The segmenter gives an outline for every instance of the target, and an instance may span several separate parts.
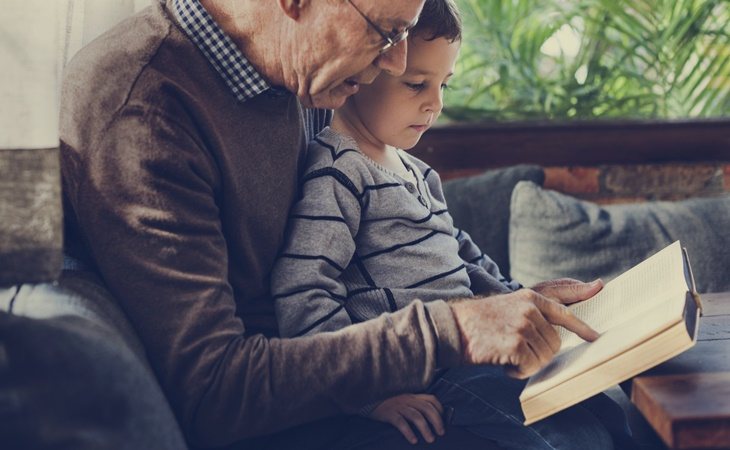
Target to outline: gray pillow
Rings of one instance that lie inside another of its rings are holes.
[[[544,181],[544,173],[541,167],[536,165],[520,165],[490,170],[477,176],[448,181],[443,184],[444,192],[449,211],[454,220],[456,226],[465,230],[479,247],[497,263],[504,277],[510,278],[508,247],[508,234],[510,207],[510,197],[515,186],[519,181],[526,180],[542,185]]]
[[[588,281],[601,276],[606,282],[677,239],[687,250],[699,292],[716,292],[730,290],[730,195],[710,198],[699,198],[674,202],[649,202],[633,204],[619,204],[603,206],[539,187],[533,183],[521,182],[515,188],[512,196],[509,232],[509,255],[513,278],[527,286],[543,280],[561,277],[570,277]]]

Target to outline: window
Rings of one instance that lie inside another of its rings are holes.
[[[730,116],[730,1],[721,0],[458,0],[464,22],[464,40],[452,89],[446,93],[444,116],[449,119],[463,121],[489,121],[627,119],[686,119]]]

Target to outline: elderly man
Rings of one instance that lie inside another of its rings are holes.
[[[61,112],[62,165],[69,267],[96,272],[120,304],[141,339],[151,364],[191,445],[201,446],[239,445],[251,448],[411,448],[391,427],[350,417],[368,402],[400,392],[424,390],[439,369],[464,364],[509,364],[517,376],[527,376],[547,363],[560,345],[551,323],[567,326],[589,340],[596,333],[567,313],[563,304],[589,297],[602,287],[598,284],[556,282],[502,296],[459,302],[416,302],[403,310],[337,332],[290,340],[277,339],[267,277],[283,239],[288,211],[296,196],[297,176],[306,142],[330,120],[325,108],[336,108],[382,71],[399,75],[405,68],[408,30],[416,22],[424,0],[285,0],[274,2],[235,0],[169,0],[156,4],[116,27],[83,50],[73,61],[66,75]],[[450,429],[432,448],[483,448],[483,441]]]

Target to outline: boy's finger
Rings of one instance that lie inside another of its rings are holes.
[[[418,440],[405,417],[398,415],[397,417],[391,420],[391,424],[397,428],[409,443],[413,444],[417,444]]]
[[[437,409],[435,405],[427,400],[417,406],[414,405],[423,415],[437,435],[442,436],[445,432],[442,414],[443,416],[443,408]],[[441,406],[439,400],[435,400],[439,406]]]
[[[444,413],[444,409],[442,405],[436,396],[429,394],[419,394],[418,396],[433,406],[440,415]]]
[[[407,408],[406,408],[401,412],[410,423],[414,425],[426,442],[431,443],[435,440],[435,438],[426,418],[419,410],[412,406]]]

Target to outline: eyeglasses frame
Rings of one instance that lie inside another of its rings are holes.
[[[388,33],[383,30],[361,10],[354,4],[352,0],[347,0],[352,6],[363,18],[368,24],[371,27],[382,37],[385,42],[379,50],[379,54],[382,55],[407,38],[411,27],[407,27],[403,31],[397,32],[394,29],[392,32]]]

